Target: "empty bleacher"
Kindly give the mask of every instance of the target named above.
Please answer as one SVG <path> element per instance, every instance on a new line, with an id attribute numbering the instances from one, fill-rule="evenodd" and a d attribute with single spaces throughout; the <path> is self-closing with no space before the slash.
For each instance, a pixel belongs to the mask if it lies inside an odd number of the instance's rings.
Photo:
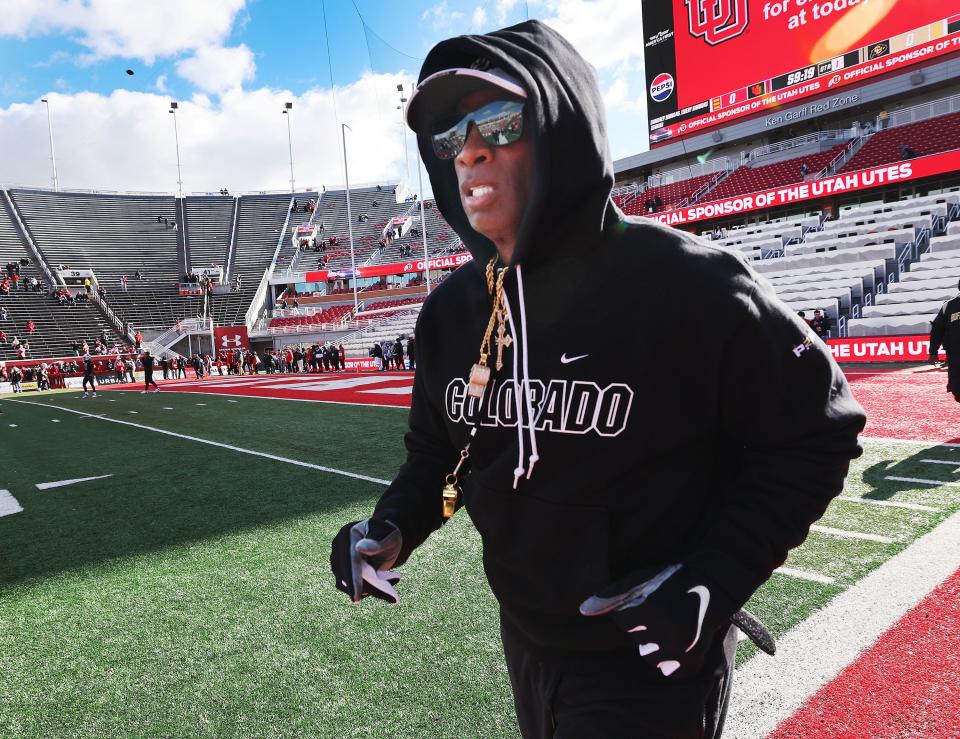
<path id="1" fill-rule="evenodd" d="M 124 320 L 138 327 L 168 327 L 177 320 L 196 315 L 201 306 L 198 298 L 179 298 L 175 287 L 180 276 L 177 249 L 177 230 L 157 220 L 166 218 L 172 223 L 176 221 L 174 197 L 123 195 L 108 195 L 30 190 L 11 190 L 9 194 L 23 216 L 35 243 L 49 265 L 54 268 L 61 264 L 74 268 L 92 269 L 107 292 L 106 303 Z M 120 277 L 128 276 L 127 292 L 121 290 Z M 133 279 L 138 270 L 143 279 Z"/>
<path id="2" fill-rule="evenodd" d="M 765 165 L 757 166 L 744 165 L 737 169 L 697 202 L 708 202 L 725 199 L 741 195 L 773 189 L 805 181 L 801 166 L 806 163 L 808 176 L 812 176 L 827 166 L 830 162 L 847 144 L 843 143 L 822 152 L 797 157 Z"/>
<path id="3" fill-rule="evenodd" d="M 925 156 L 951 150 L 957 148 L 960 140 L 960 112 L 950 114 L 893 127 L 874 133 L 855 156 L 840 169 L 841 173 L 870 168 L 901 161 L 904 158 L 900 148 L 902 144 L 911 148 L 916 156 Z"/>
<path id="4" fill-rule="evenodd" d="M 186 216 L 186 230 L 190 264 L 186 265 L 193 269 L 215 266 L 225 267 L 227 260 L 236 199 L 231 197 L 218 196 L 184 198 L 184 209 Z"/>

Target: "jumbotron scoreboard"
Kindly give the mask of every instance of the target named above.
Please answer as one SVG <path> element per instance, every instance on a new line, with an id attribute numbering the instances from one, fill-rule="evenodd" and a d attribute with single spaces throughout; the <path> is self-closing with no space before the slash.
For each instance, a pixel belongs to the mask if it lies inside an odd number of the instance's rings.
<path id="1" fill-rule="evenodd" d="M 937 57 L 960 52 L 960 0 L 643 0 L 644 41 L 651 145 L 663 143 L 806 98 L 827 93 Z"/>

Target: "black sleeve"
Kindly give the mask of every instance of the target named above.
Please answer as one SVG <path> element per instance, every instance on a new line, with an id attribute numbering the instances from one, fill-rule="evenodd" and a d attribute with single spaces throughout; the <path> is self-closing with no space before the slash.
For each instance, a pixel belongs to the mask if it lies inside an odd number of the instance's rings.
<path id="1" fill-rule="evenodd" d="M 930 361 L 936 361 L 939 357 L 939 350 L 942 346 L 947 323 L 947 311 L 948 301 L 943 304 L 937 315 L 931 323 L 930 342 Z"/>
<path id="2" fill-rule="evenodd" d="M 423 543 L 430 534 L 442 525 L 442 490 L 446 475 L 451 472 L 459 458 L 459 450 L 451 443 L 439 408 L 432 402 L 426 389 L 426 377 L 429 372 L 429 360 L 424 364 L 421 329 L 424 313 L 422 312 L 415 331 L 415 361 L 417 368 L 414 381 L 408 431 L 404 436 L 407 458 L 394 480 L 377 504 L 374 513 L 376 517 L 390 520 L 401 529 L 403 545 L 397 564 L 402 564 L 416 547 Z"/>
<path id="3" fill-rule="evenodd" d="M 850 462 L 862 452 L 857 439 L 866 418 L 825 344 L 782 303 L 765 280 L 744 279 L 739 301 L 742 316 L 725 349 L 720 368 L 721 435 L 736 440 L 740 461 L 718 513 L 687 563 L 710 573 L 735 603 L 742 605 L 786 558 L 788 551 L 804 542 L 812 523 L 822 516 L 831 500 L 841 493 Z"/>

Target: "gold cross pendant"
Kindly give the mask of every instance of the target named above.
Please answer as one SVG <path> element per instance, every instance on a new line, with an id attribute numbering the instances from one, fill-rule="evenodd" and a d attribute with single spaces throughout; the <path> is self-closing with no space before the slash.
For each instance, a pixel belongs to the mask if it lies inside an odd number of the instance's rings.
<path id="1" fill-rule="evenodd" d="M 501 370 L 503 366 L 502 358 L 504 349 L 509 347 L 513 344 L 513 339 L 506 331 L 504 323 L 501 316 L 497 331 L 497 337 L 495 341 L 497 345 L 497 349 L 496 370 Z"/>

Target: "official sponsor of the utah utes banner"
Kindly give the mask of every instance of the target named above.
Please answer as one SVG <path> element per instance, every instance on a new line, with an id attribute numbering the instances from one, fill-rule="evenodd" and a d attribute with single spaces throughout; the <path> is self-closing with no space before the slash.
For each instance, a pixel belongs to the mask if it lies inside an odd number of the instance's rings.
<path id="1" fill-rule="evenodd" d="M 243 325 L 238 326 L 216 327 L 214 330 L 215 343 L 218 351 L 225 351 L 237 349 L 249 350 L 249 339 L 247 327 Z"/>

